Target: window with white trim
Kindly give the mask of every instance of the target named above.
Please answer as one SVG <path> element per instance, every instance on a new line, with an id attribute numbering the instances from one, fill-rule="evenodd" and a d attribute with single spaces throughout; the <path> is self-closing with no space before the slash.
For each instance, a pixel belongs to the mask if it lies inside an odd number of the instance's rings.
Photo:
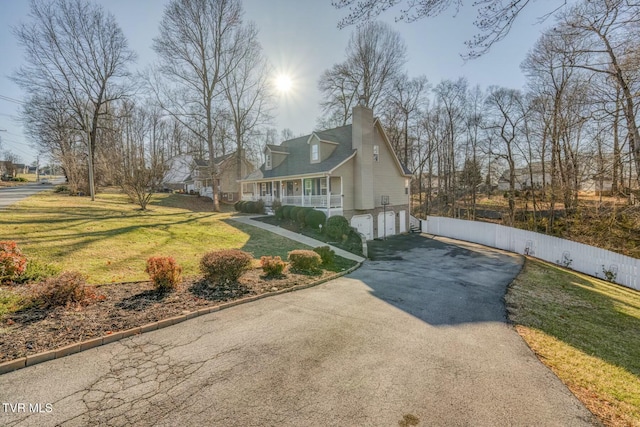
<path id="1" fill-rule="evenodd" d="M 375 162 L 378 162 L 379 160 L 379 147 L 378 145 L 374 145 L 373 148 L 373 157 Z"/>
<path id="2" fill-rule="evenodd" d="M 314 162 L 318 162 L 319 160 L 319 145 L 317 144 L 313 144 L 311 147 L 311 161 Z"/>
<path id="3" fill-rule="evenodd" d="M 266 154 L 265 163 L 265 169 L 270 170 L 272 167 L 272 163 L 271 154 Z"/>
<path id="4" fill-rule="evenodd" d="M 305 179 L 305 195 L 312 195 L 313 191 L 313 180 L 311 179 Z"/>
<path id="5" fill-rule="evenodd" d="M 320 182 L 320 194 L 323 195 L 327 195 L 327 184 L 326 179 L 321 179 Z"/>

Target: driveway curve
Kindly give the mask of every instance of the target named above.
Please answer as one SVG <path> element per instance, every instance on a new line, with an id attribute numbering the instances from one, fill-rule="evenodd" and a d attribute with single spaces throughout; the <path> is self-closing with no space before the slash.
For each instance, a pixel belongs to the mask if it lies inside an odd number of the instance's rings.
<path id="1" fill-rule="evenodd" d="M 505 425 L 566 426 L 598 425 L 595 419 L 551 372 L 540 363 L 506 320 L 503 299 L 506 287 L 521 268 L 522 260 L 519 256 L 465 243 L 411 236 L 404 236 L 372 245 L 374 259 L 350 275 L 307 290 L 284 294 L 197 318 L 173 326 L 0 376 L 0 425 L 15 426 L 80 425 L 147 426 L 375 426 L 448 425 L 501 426 Z M 6 403 L 40 404 L 40 413 L 7 411 Z"/>

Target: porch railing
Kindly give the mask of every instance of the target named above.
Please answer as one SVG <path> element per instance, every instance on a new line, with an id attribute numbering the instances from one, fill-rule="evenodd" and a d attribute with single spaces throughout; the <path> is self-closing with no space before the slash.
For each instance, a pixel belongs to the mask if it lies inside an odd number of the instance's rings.
<path id="1" fill-rule="evenodd" d="M 304 196 L 284 196 L 280 198 L 280 202 L 284 205 L 302 206 L 317 207 L 315 208 L 327 207 L 327 195 L 306 195 Z M 262 199 L 265 203 L 265 205 L 270 206 L 276 198 L 269 195 L 262 196 L 251 194 L 243 194 L 242 200 L 255 201 Z M 342 208 L 342 195 L 336 194 L 331 194 L 329 202 L 331 208 Z"/>

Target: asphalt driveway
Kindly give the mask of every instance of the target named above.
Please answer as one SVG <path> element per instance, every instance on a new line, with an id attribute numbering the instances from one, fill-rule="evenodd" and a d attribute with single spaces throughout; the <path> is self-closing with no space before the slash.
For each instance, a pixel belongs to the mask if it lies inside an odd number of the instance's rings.
<path id="1" fill-rule="evenodd" d="M 0 209 L 6 208 L 11 205 L 25 198 L 38 193 L 42 191 L 49 190 L 53 188 L 51 185 L 36 183 L 28 183 L 28 184 L 12 187 L 4 187 L 0 188 Z M 57 179 L 54 183 L 61 183 L 62 179 Z"/>
<path id="2" fill-rule="evenodd" d="M 507 323 L 502 298 L 507 285 L 520 270 L 522 261 L 519 256 L 477 246 L 412 236 L 372 245 L 374 259 L 350 275 L 307 290 L 285 294 L 200 317 L 177 325 L 0 376 L 0 425 L 16 426 L 152 425 L 169 426 L 325 426 L 472 425 L 476 426 L 533 425 L 581 426 L 598 424 L 592 416 L 548 369 L 544 367 Z M 25 403 L 27 411 L 15 413 L 9 404 Z M 40 413 L 29 413 L 29 405 L 39 404 Z"/>

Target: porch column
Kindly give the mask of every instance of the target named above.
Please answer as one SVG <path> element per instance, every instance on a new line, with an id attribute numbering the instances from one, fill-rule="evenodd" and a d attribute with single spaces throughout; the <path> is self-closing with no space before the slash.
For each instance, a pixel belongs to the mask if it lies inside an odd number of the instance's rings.
<path id="1" fill-rule="evenodd" d="M 283 193 L 282 182 L 280 179 L 278 182 L 279 185 L 278 190 L 278 194 L 279 200 L 282 204 L 283 197 Z"/>
<path id="2" fill-rule="evenodd" d="M 305 207 L 304 206 L 304 201 L 305 193 L 304 180 L 305 179 L 301 178 L 301 195 L 302 193 L 301 200 L 301 206 Z"/>
<path id="3" fill-rule="evenodd" d="M 327 198 L 327 218 L 331 217 L 330 213 L 331 207 L 331 197 L 330 182 L 331 176 L 327 174 L 326 178 Z"/>
<path id="4" fill-rule="evenodd" d="M 253 191 L 252 200 L 257 200 L 256 198 L 257 188 L 257 184 L 255 181 L 253 184 Z"/>

